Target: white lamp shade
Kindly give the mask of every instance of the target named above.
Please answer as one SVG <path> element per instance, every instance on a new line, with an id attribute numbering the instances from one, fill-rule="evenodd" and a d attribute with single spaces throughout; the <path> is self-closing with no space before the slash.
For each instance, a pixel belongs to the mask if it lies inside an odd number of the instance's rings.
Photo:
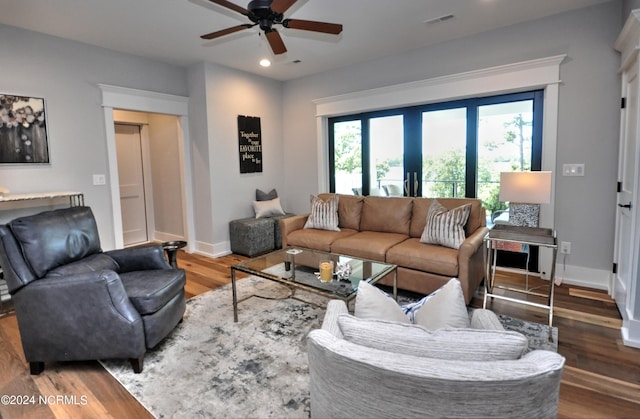
<path id="1" fill-rule="evenodd" d="M 506 201 L 518 203 L 537 204 L 548 204 L 551 200 L 551 191 L 552 171 L 529 171 L 527 172 L 501 172 L 500 177 L 500 190 L 499 197 L 500 201 Z"/>

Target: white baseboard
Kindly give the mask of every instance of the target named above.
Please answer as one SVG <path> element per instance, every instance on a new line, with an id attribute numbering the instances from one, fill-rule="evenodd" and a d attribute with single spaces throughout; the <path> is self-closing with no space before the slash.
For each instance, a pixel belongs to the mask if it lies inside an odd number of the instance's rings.
<path id="1" fill-rule="evenodd" d="M 163 242 L 172 241 L 181 241 L 185 240 L 184 236 L 177 235 L 158 231 L 154 231 L 154 240 L 157 241 Z"/>
<path id="2" fill-rule="evenodd" d="M 579 286 L 607 291 L 610 296 L 612 292 L 611 279 L 611 272 L 609 271 L 601 270 L 570 265 L 565 265 L 562 263 L 556 263 L 556 273 L 555 271 L 556 282 L 561 281 L 562 283 Z"/>
<path id="3" fill-rule="evenodd" d="M 562 283 L 590 288 L 604 290 L 611 294 L 611 273 L 606 271 L 567 265 L 557 264 L 556 267 L 555 278 L 556 284 Z M 524 269 L 503 267 L 499 267 L 499 270 L 507 272 L 513 272 L 521 274 L 525 273 Z"/>
<path id="4" fill-rule="evenodd" d="M 215 258 L 227 255 L 232 253 L 230 249 L 230 242 L 228 241 L 214 244 L 198 241 L 197 240 L 195 247 L 194 252 L 198 254 L 209 257 Z"/>
<path id="5" fill-rule="evenodd" d="M 625 346 L 640 348 L 640 321 L 636 320 L 625 320 L 621 329 L 623 342 Z"/>

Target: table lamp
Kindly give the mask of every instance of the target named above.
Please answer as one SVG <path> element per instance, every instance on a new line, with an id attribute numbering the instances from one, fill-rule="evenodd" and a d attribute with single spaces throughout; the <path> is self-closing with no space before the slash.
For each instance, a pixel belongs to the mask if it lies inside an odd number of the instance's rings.
<path id="1" fill-rule="evenodd" d="M 539 227 L 540 204 L 547 204 L 551 202 L 551 191 L 552 171 L 525 171 L 523 172 L 501 172 L 500 177 L 500 184 L 499 201 L 509 201 L 509 223 L 518 226 L 535 227 Z"/>

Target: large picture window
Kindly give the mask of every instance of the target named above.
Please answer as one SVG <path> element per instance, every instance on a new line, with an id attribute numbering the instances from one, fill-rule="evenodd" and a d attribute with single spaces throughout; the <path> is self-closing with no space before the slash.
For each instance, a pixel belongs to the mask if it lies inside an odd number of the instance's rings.
<path id="1" fill-rule="evenodd" d="M 498 198 L 500 171 L 540 170 L 542 157 L 542 118 L 543 90 L 415 106 L 329 118 L 329 152 L 330 190 L 334 192 L 361 195 L 447 197 L 476 197 L 481 199 L 489 214 L 497 214 L 506 207 Z"/>

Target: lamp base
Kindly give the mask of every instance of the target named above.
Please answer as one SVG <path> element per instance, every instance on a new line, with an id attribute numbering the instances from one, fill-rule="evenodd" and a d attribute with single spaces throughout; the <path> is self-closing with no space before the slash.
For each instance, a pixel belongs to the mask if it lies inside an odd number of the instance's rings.
<path id="1" fill-rule="evenodd" d="M 539 227 L 540 209 L 540 204 L 510 203 L 509 205 L 509 223 L 516 226 L 535 227 Z"/>

